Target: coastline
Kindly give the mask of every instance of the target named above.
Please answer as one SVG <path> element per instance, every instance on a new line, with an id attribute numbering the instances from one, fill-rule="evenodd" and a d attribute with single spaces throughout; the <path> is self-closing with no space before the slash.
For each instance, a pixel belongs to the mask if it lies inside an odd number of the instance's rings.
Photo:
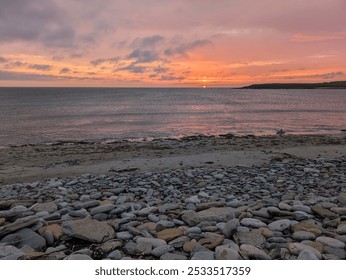
<path id="1" fill-rule="evenodd" d="M 121 260 L 134 259 L 171 260 L 261 260 L 317 260 L 346 259 L 346 135 L 328 135 L 242 136 L 192 136 L 179 139 L 158 139 L 151 141 L 136 142 L 126 141 L 67 142 L 9 147 L 1 150 L 0 217 L 0 260 L 18 259 L 81 260 L 104 259 Z"/>
<path id="2" fill-rule="evenodd" d="M 76 176 L 88 173 L 93 174 L 106 174 L 110 172 L 124 172 L 128 170 L 146 172 L 180 168 L 203 167 L 215 168 L 257 164 L 268 162 L 274 158 L 287 156 L 292 157 L 313 159 L 319 156 L 329 158 L 346 156 L 346 133 L 331 135 L 286 135 L 282 137 L 274 136 L 236 136 L 229 134 L 214 136 L 205 136 L 201 135 L 178 138 L 155 139 L 148 141 L 114 140 L 102 141 L 64 141 L 47 144 L 32 144 L 6 147 L 0 150 L 0 184 L 31 182 L 48 178 Z"/>

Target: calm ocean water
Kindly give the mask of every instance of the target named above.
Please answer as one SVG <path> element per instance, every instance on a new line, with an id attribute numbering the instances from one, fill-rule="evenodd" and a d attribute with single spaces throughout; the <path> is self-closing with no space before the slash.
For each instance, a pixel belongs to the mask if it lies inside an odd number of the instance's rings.
<path id="1" fill-rule="evenodd" d="M 283 128 L 289 133 L 302 134 L 309 133 L 338 133 L 346 127 L 346 90 L 336 89 L 296 90 L 261 90 L 212 88 L 174 89 L 106 88 L 0 88 L 0 145 L 52 142 L 59 140 L 86 140 L 124 138 L 176 137 L 187 135 L 204 134 L 208 135 L 225 133 L 262 135 L 267 134 L 275 134 L 277 129 Z"/>

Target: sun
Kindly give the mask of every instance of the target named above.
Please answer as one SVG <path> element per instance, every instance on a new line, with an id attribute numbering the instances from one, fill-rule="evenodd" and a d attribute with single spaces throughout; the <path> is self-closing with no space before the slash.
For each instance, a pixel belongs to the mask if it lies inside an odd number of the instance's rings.
<path id="1" fill-rule="evenodd" d="M 206 85 L 201 86 L 204 88 L 206 88 Z"/>

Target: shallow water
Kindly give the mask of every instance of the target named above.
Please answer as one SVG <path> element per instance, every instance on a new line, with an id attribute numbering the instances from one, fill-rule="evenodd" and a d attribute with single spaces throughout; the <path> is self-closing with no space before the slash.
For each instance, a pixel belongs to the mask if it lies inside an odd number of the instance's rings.
<path id="1" fill-rule="evenodd" d="M 346 128 L 346 91 L 341 89 L 283 90 L 226 89 L 174 88 L 167 89 L 129 88 L 0 88 L 0 145 L 52 142 L 59 140 L 86 140 L 121 138 L 175 137 L 198 134 L 215 134 L 232 133 L 241 135 L 248 134 L 262 135 L 267 134 L 275 134 L 281 127 L 289 133 L 301 134 L 320 133 L 339 133 L 341 129 Z"/>

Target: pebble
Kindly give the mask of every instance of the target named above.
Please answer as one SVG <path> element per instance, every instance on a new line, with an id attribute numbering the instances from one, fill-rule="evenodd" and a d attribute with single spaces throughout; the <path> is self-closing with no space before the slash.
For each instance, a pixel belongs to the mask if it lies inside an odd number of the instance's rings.
<path id="1" fill-rule="evenodd" d="M 316 239 L 316 235 L 314 233 L 305 231 L 297 231 L 292 234 L 292 238 L 299 241 L 308 240 L 314 240 Z"/>
<path id="2" fill-rule="evenodd" d="M 247 232 L 238 231 L 236 235 L 239 244 L 247 244 L 255 246 L 261 246 L 266 240 L 266 238 L 262 235 L 261 230 L 257 229 L 252 230 Z"/>
<path id="3" fill-rule="evenodd" d="M 242 259 L 238 252 L 239 251 L 237 251 L 233 249 L 228 248 L 224 248 L 216 255 L 216 259 L 219 260 L 240 260 Z"/>
<path id="4" fill-rule="evenodd" d="M 215 256 L 214 252 L 210 251 L 201 251 L 196 253 L 192 256 L 191 260 L 215 260 Z"/>
<path id="5" fill-rule="evenodd" d="M 22 228 L 24 229 L 19 230 L 14 233 L 8 235 L 1 239 L 0 243 L 4 243 L 16 246 L 16 247 L 21 248 L 26 245 L 30 246 L 31 248 L 35 250 L 39 250 L 45 247 L 46 245 L 46 240 L 40 235 L 30 229 L 26 228 Z"/>
<path id="6" fill-rule="evenodd" d="M 90 256 L 82 254 L 72 254 L 64 258 L 64 260 L 92 260 L 92 258 Z"/>
<path id="7" fill-rule="evenodd" d="M 114 235 L 114 231 L 112 227 L 106 223 L 91 219 L 81 219 L 77 220 L 69 221 L 62 223 L 63 233 L 67 235 L 72 237 L 77 238 L 91 242 L 101 243 L 102 241 L 106 241 Z"/>
<path id="8" fill-rule="evenodd" d="M 139 243 L 145 243 L 149 244 L 154 248 L 162 246 L 167 245 L 167 242 L 164 240 L 156 238 L 149 238 L 141 237 L 136 240 L 138 244 Z"/>
<path id="9" fill-rule="evenodd" d="M 287 219 L 282 219 L 273 222 L 269 224 L 268 223 L 268 228 L 273 231 L 280 231 L 280 232 L 290 228 L 291 224 L 291 221 Z"/>
<path id="10" fill-rule="evenodd" d="M 174 251 L 174 248 L 172 246 L 168 245 L 165 245 L 161 246 L 154 248 L 151 252 L 152 255 L 156 257 L 159 257 L 166 253 Z"/>
<path id="11" fill-rule="evenodd" d="M 342 224 L 338 226 L 336 230 L 336 233 L 340 235 L 346 235 L 346 224 Z"/>
<path id="12" fill-rule="evenodd" d="M 260 220 L 252 218 L 246 218 L 242 219 L 240 223 L 242 226 L 254 228 L 266 227 L 267 225 L 263 222 Z"/>
<path id="13" fill-rule="evenodd" d="M 161 254 L 160 260 L 187 260 L 187 257 L 184 255 L 171 253 L 169 252 L 166 253 L 162 255 Z"/>
<path id="14" fill-rule="evenodd" d="M 191 210 L 188 210 L 184 212 L 181 218 L 187 225 L 192 226 L 196 226 L 200 221 L 200 219 L 196 212 Z"/>
<path id="15" fill-rule="evenodd" d="M 226 238 L 231 238 L 233 234 L 237 231 L 237 229 L 240 225 L 240 223 L 238 219 L 236 218 L 234 218 L 225 223 L 225 224 L 222 230 Z"/>
<path id="16" fill-rule="evenodd" d="M 271 259 L 269 255 L 268 255 L 262 250 L 252 245 L 244 244 L 240 246 L 240 251 L 242 251 L 250 258 L 248 259 L 263 260 L 269 260 Z"/>
<path id="17" fill-rule="evenodd" d="M 299 260 L 318 260 L 318 259 L 314 253 L 310 250 L 304 250 L 300 252 L 297 258 Z"/>
<path id="18" fill-rule="evenodd" d="M 316 237 L 316 241 L 326 246 L 328 246 L 338 248 L 344 249 L 345 247 L 345 243 L 341 241 L 334 238 L 322 236 L 321 236 L 317 238 Z"/>
<path id="19" fill-rule="evenodd" d="M 105 259 L 120 260 L 124 259 L 201 260 L 282 259 L 346 259 L 346 194 L 345 157 L 330 160 L 287 159 L 254 166 L 225 167 L 217 169 L 210 167 L 169 170 L 143 173 L 137 172 L 112 173 L 105 175 L 86 174 L 78 177 L 48 179 L 29 184 L 0 185 L 0 259 L 36 258 L 41 259 Z"/>
<path id="20" fill-rule="evenodd" d="M 290 243 L 288 246 L 289 251 L 293 254 L 297 256 L 303 251 L 308 250 L 312 252 L 318 259 L 322 259 L 322 254 L 316 249 L 315 248 L 308 245 L 306 245 L 302 243 Z"/>

